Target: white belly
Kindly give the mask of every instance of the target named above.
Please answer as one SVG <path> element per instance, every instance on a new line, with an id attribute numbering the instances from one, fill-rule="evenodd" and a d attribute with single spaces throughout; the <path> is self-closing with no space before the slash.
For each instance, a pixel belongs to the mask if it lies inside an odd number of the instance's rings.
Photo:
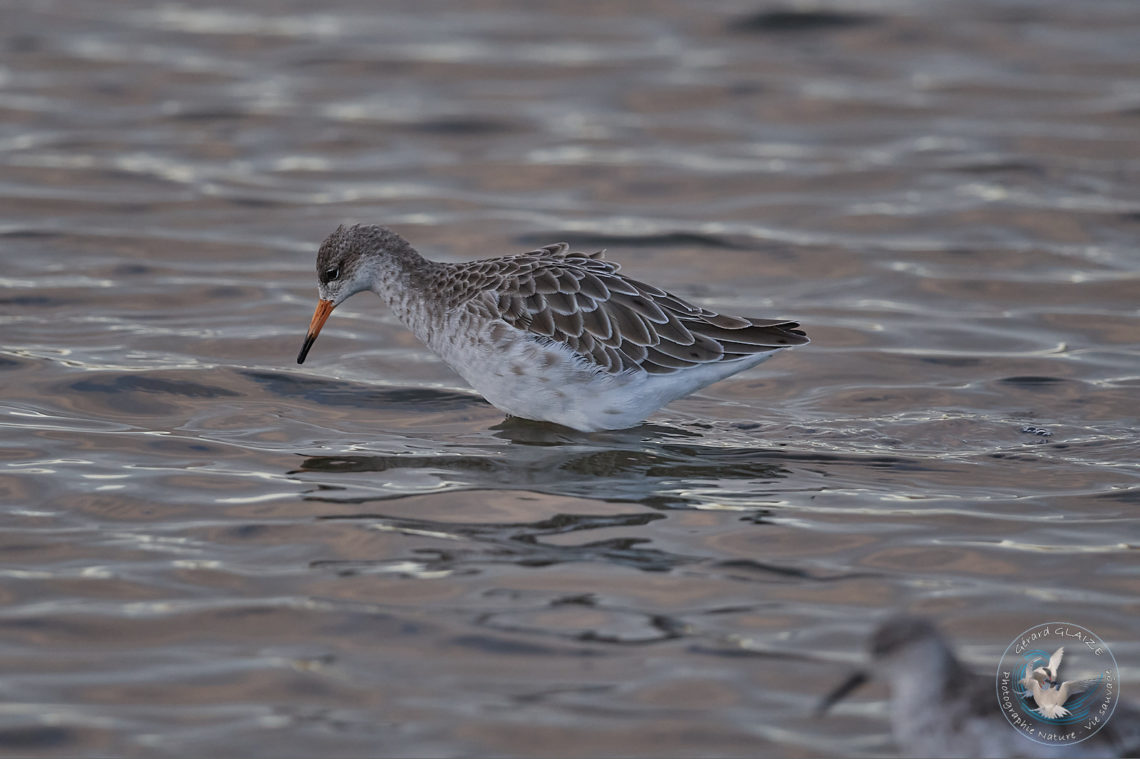
<path id="1" fill-rule="evenodd" d="M 726 376 L 758 363 L 772 354 L 761 354 L 742 361 L 708 364 L 665 375 L 653 375 L 639 370 L 613 374 L 597 371 L 562 344 L 544 340 L 499 321 L 480 329 L 470 322 L 453 324 L 451 329 L 437 333 L 428 345 L 494 406 L 513 416 L 556 423 L 583 431 L 630 428 L 637 425 L 667 403 Z"/>

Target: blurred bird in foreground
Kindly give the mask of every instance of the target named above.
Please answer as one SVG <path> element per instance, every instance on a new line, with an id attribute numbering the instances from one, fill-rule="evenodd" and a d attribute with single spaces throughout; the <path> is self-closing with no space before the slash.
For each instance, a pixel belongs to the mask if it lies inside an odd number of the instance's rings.
<path id="1" fill-rule="evenodd" d="M 1001 713 L 993 675 L 976 674 L 959 661 L 949 644 L 929 620 L 917 617 L 901 616 L 890 618 L 877 627 L 870 640 L 870 667 L 854 672 L 820 702 L 817 712 L 821 714 L 870 679 L 884 680 L 890 691 L 889 709 L 892 732 L 901 755 L 936 757 L 1106 757 L 1137 756 L 1140 751 L 1140 712 L 1120 702 L 1109 722 L 1089 739 L 1071 745 L 1048 745 L 1032 741 L 1015 730 Z M 1069 731 L 1068 726 L 1053 726 L 1057 736 Z"/>

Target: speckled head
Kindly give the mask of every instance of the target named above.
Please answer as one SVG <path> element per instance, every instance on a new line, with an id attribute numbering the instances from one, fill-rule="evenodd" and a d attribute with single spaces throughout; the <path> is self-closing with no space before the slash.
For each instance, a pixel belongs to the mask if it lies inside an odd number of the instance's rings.
<path id="1" fill-rule="evenodd" d="M 910 678 L 917 672 L 926 677 L 933 687 L 961 670 L 962 666 L 957 660 L 948 642 L 930 620 L 920 617 L 901 615 L 887 619 L 879 625 L 870 640 L 870 652 L 874 668 L 886 678 Z"/>
<path id="2" fill-rule="evenodd" d="M 347 228 L 341 225 L 323 241 L 318 251 L 316 266 L 319 292 L 321 299 L 334 301 L 334 305 L 338 305 L 353 294 L 369 288 L 371 282 L 385 267 L 385 259 L 391 259 L 394 264 L 404 263 L 409 256 L 418 256 L 407 241 L 398 234 L 385 227 L 373 225 L 355 225 Z"/>
<path id="3" fill-rule="evenodd" d="M 349 297 L 364 290 L 374 289 L 377 285 L 391 279 L 395 274 L 423 260 L 405 239 L 388 228 L 374 225 L 355 225 L 347 228 L 342 224 L 325 239 L 318 250 L 316 267 L 319 301 L 297 360 L 302 363 L 333 309 Z"/>

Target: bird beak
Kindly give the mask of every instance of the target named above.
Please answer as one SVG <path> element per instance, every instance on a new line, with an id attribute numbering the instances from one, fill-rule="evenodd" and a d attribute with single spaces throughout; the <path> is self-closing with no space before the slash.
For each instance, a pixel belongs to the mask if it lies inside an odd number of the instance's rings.
<path id="1" fill-rule="evenodd" d="M 324 324 L 335 307 L 334 301 L 321 299 L 319 301 L 309 326 L 307 335 L 297 358 L 297 363 L 302 364 L 320 332 Z"/>
<path id="2" fill-rule="evenodd" d="M 865 671 L 859 670 L 854 672 L 844 681 L 828 695 L 821 700 L 816 710 L 816 715 L 822 715 L 828 711 L 834 704 L 864 684 L 870 679 L 868 675 Z"/>

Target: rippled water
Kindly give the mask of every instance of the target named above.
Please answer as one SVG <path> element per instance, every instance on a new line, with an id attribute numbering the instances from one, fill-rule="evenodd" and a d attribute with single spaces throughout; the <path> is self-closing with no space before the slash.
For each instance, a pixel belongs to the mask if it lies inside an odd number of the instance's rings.
<path id="1" fill-rule="evenodd" d="M 1052 618 L 1075 621 L 1112 642 L 1128 698 L 1140 682 L 1137 437 L 1140 379 L 1140 95 L 1135 2 L 879 2 L 807 9 L 742 2 L 617 4 L 456 2 L 196 4 L 5 2 L 0 82 L 0 249 L 3 253 L 0 454 L 0 749 L 20 754 L 268 755 L 811 755 L 890 752 L 881 687 L 822 721 L 811 708 L 861 655 L 863 636 L 886 612 L 929 614 L 986 670 L 1021 629 Z M 314 246 L 344 220 L 389 223 L 432 257 L 454 260 L 517 252 L 557 240 L 606 249 L 630 273 L 721 311 L 799 319 L 815 342 L 671 405 L 637 430 L 592 434 L 507 422 L 365 295 L 338 309 L 303 368 L 293 362 L 315 302 Z"/>

